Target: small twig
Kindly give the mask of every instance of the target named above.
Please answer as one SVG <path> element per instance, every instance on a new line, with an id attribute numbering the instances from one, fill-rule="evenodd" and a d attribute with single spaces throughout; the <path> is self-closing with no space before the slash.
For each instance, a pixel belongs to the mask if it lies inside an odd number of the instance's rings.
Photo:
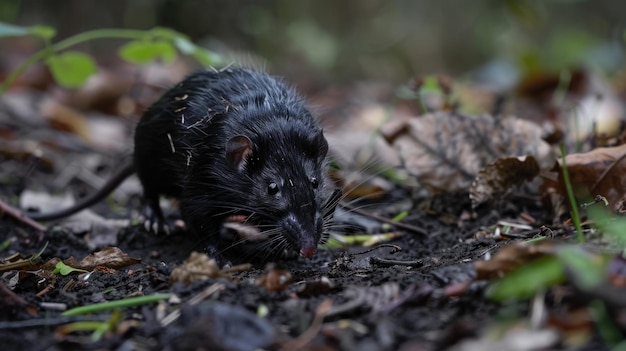
<path id="1" fill-rule="evenodd" d="M 391 244 L 381 244 L 374 247 L 367 249 L 367 250 L 352 254 L 355 256 L 360 255 L 361 255 L 374 251 L 380 248 L 387 247 L 391 248 L 393 249 L 392 254 L 403 250 L 402 249 L 400 246 Z"/>
<path id="2" fill-rule="evenodd" d="M 35 229 L 40 232 L 44 232 L 47 228 L 35 221 L 28 217 L 21 211 L 11 206 L 1 199 L 0 200 L 0 213 L 5 213 L 10 216 L 19 221 Z"/>
<path id="3" fill-rule="evenodd" d="M 538 234 L 542 231 L 538 229 L 534 229 L 534 230 L 525 231 L 517 233 L 501 233 L 500 236 L 508 238 L 517 239 L 525 239 L 533 237 Z"/>
<path id="4" fill-rule="evenodd" d="M 397 265 L 413 267 L 422 267 L 423 265 L 423 261 L 421 260 L 412 260 L 406 261 L 400 260 L 388 259 L 377 257 L 370 257 L 370 263 L 382 266 L 390 266 Z"/>

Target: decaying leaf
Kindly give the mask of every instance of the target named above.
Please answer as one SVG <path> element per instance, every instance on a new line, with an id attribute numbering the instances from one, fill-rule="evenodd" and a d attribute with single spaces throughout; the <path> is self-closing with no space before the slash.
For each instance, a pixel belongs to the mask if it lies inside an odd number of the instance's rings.
<path id="1" fill-rule="evenodd" d="M 210 259 L 206 254 L 196 252 L 192 252 L 182 265 L 175 268 L 170 275 L 170 283 L 179 282 L 183 282 L 188 283 L 199 280 L 211 278 L 228 277 L 229 275 L 223 272 L 219 267 L 214 259 Z"/>
<path id="2" fill-rule="evenodd" d="M 273 292 L 278 291 L 282 291 L 286 289 L 290 286 L 292 281 L 292 277 L 291 273 L 287 270 L 281 269 L 276 269 L 272 267 L 266 271 L 264 275 L 263 275 L 257 279 L 256 284 L 263 287 L 267 290 Z"/>
<path id="3" fill-rule="evenodd" d="M 61 104 L 55 100 L 51 99 L 46 99 L 42 104 L 40 113 L 49 123 L 58 129 L 61 130 L 70 132 L 79 136 L 85 140 L 91 141 L 91 134 L 88 129 L 88 124 L 83 113 Z"/>
<path id="4" fill-rule="evenodd" d="M 409 173 L 416 177 L 421 185 L 433 191 L 455 191 L 468 189 L 481 168 L 498 158 L 530 155 L 534 157 L 541 168 L 553 163 L 554 159 L 550 146 L 541 138 L 542 128 L 532 122 L 511 117 L 501 118 L 494 118 L 490 116 L 470 117 L 448 112 L 435 112 L 394 125 L 390 124 L 384 128 L 383 133 L 388 142 L 394 146 Z"/>
<path id="5" fill-rule="evenodd" d="M 99 251 L 85 257 L 79 262 L 72 258 L 63 261 L 64 263 L 72 267 L 88 270 L 93 270 L 95 267 L 100 266 L 116 269 L 123 268 L 137 263 L 141 261 L 141 259 L 131 257 L 120 249 L 116 247 L 106 247 Z"/>
<path id="6" fill-rule="evenodd" d="M 472 202 L 472 206 L 475 207 L 485 202 L 493 200 L 497 197 L 503 195 L 511 188 L 522 184 L 533 179 L 538 175 L 540 170 L 539 165 L 533 156 L 525 157 L 513 157 L 501 158 L 489 164 L 480 170 L 470 189 L 470 198 Z"/>
<path id="7" fill-rule="evenodd" d="M 318 279 L 311 281 L 307 281 L 302 285 L 301 285 L 296 293 L 298 297 L 303 298 L 314 296 L 319 296 L 323 294 L 327 294 L 331 292 L 335 288 L 335 284 L 326 276 L 323 276 Z"/>
<path id="8" fill-rule="evenodd" d="M 576 197 L 584 200 L 593 198 L 597 195 L 605 196 L 609 203 L 609 208 L 618 212 L 622 211 L 624 202 L 626 198 L 626 167 L 626 144 L 617 147 L 597 148 L 589 152 L 566 155 L 566 162 L 571 183 Z M 545 180 L 543 187 L 546 193 L 556 192 L 562 196 L 566 196 L 565 186 L 563 181 L 561 161 L 554 166 L 553 171 L 558 172 L 558 181 Z"/>

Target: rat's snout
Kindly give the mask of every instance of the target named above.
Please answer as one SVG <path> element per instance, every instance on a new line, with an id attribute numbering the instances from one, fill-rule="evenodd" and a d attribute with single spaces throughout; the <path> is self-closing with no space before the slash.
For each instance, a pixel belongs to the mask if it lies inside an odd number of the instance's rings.
<path id="1" fill-rule="evenodd" d="M 307 258 L 312 258 L 315 254 L 317 250 L 317 249 L 316 245 L 315 247 L 301 247 L 299 252 L 299 256 Z"/>
<path id="2" fill-rule="evenodd" d="M 294 249 L 299 252 L 300 257 L 312 258 L 316 254 L 317 250 L 317 246 L 321 236 L 322 225 L 318 215 L 316 215 L 314 221 L 308 221 L 309 223 L 304 222 L 292 215 L 287 215 L 282 224 L 284 237 Z"/>

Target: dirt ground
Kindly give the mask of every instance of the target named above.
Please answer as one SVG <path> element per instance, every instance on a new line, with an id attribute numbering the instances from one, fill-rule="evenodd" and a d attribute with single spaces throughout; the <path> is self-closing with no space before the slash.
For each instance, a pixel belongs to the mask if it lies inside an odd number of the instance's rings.
<path id="1" fill-rule="evenodd" d="M 245 253 L 232 252 L 233 270 L 224 272 L 195 256 L 193 264 L 184 264 L 196 252 L 204 252 L 203 238 L 195 238 L 180 225 L 175 201 L 166 203 L 166 215 L 177 225 L 170 235 L 153 235 L 141 223 L 141 188 L 136 178 L 129 179 L 108 199 L 91 207 L 91 211 L 38 228 L 9 213 L 11 208 L 43 207 L 50 194 L 61 193 L 84 196 L 100 186 L 94 179 L 107 180 L 128 157 L 134 120 L 99 116 L 81 116 L 85 121 L 100 120 L 118 123 L 123 137 L 103 149 L 79 139 L 84 130 L 69 130 L 67 111 L 57 105 L 47 106 L 34 93 L 10 97 L 18 103 L 2 103 L 2 130 L 9 136 L 0 155 L 0 197 L 5 203 L 0 221 L 1 264 L 0 297 L 0 343 L 7 350 L 391 350 L 414 351 L 445 350 L 607 350 L 605 330 L 597 327 L 605 320 L 592 318 L 586 308 L 596 300 L 607 301 L 609 321 L 623 335 L 624 300 L 619 289 L 612 298 L 599 291 L 581 291 L 576 285 L 563 284 L 535 294 L 533 299 L 512 299 L 500 303 L 486 297 L 487 289 L 508 269 L 497 268 L 491 276 L 480 275 L 476 263 L 488 261 L 502 250 L 539 235 L 560 243 L 574 242 L 575 230 L 566 212 L 558 222 L 539 194 L 518 188 L 507 195 L 473 209 L 467 190 L 432 195 L 398 183 L 385 189 L 383 197 L 366 200 L 367 190 L 358 202 L 344 201 L 336 213 L 332 238 L 345 240 L 365 236 L 373 243 L 344 244 L 322 249 L 311 259 L 274 259 L 263 263 L 253 243 Z M 369 100 L 347 96 L 329 96 L 329 113 L 344 109 L 343 102 Z M 76 314 L 73 308 L 117 301 L 125 304 Z M 398 225 L 356 214 L 354 208 L 386 220 L 406 212 Z M 523 223 L 518 231 L 496 234 L 509 223 Z M 60 272 L 58 262 L 84 271 Z M 35 141 L 44 156 L 34 151 L 23 140 Z M 40 104 L 54 117 L 38 118 Z M 514 257 L 522 265 L 531 260 L 522 253 Z M 56 198 L 52 210 L 68 206 Z M 328 142 L 338 149 L 341 135 Z M 141 296 L 152 300 L 136 302 Z M 515 144 L 529 144 L 519 138 Z"/>
<path id="2" fill-rule="evenodd" d="M 527 303 L 513 303 L 503 307 L 483 297 L 487 282 L 474 280 L 475 270 L 471 263 L 507 244 L 501 240 L 476 238 L 480 229 L 501 219 L 512 218 L 521 212 L 536 213 L 541 209 L 536 200 L 510 202 L 503 212 L 485 209 L 474 214 L 475 218 L 453 223 L 440 215 L 430 215 L 414 208 L 403 222 L 421 228 L 425 234 L 399 230 L 402 236 L 379 247 L 322 250 L 312 259 L 281 260 L 270 265 L 259 264 L 226 278 L 209 278 L 191 283 L 170 283 L 170 273 L 194 251 L 202 251 L 199 242 L 181 228 L 168 236 L 157 236 L 145 231 L 142 225 L 131 225 L 105 235 L 109 242 L 140 262 L 118 269 L 96 268 L 87 280 L 79 280 L 77 274 L 59 275 L 48 281 L 35 281 L 33 276 L 22 278 L 17 270 L 5 272 L 3 278 L 2 320 L 0 324 L 0 339 L 7 350 L 74 350 L 91 349 L 214 350 L 295 349 L 318 350 L 439 350 L 458 349 L 459 343 L 478 337 L 486 325 L 497 323 L 504 311 L 525 315 L 529 307 Z M 0 222 L 1 240 L 13 239 L 4 252 L 28 255 L 41 251 L 43 263 L 52 258 L 81 258 L 95 251 L 86 244 L 97 230 L 77 235 L 58 225 L 42 233 L 4 215 Z M 70 322 L 89 320 L 104 321 L 111 319 L 111 311 L 76 317 L 65 317 L 55 307 L 42 307 L 42 303 L 57 303 L 67 308 L 156 293 L 170 293 L 178 298 L 149 304 L 121 309 L 122 323 L 96 341 L 91 340 L 91 331 L 64 333 L 60 327 Z M 292 279 L 282 288 L 271 290 L 257 282 L 269 273 L 288 272 Z M 464 194 L 441 196 L 437 201 L 458 213 L 471 210 Z M 182 311 L 180 317 L 166 327 L 159 318 L 178 308 Z M 217 286 L 217 291 L 204 298 L 198 305 L 188 306 L 191 298 Z M 23 301 L 15 301 L 6 291 L 6 284 L 15 279 L 20 280 L 13 292 Z M 11 198 L 17 196 L 19 187 L 4 186 L 1 195 Z M 583 349 L 599 349 L 593 342 Z M 99 204 L 99 211 L 108 211 L 107 206 Z"/>

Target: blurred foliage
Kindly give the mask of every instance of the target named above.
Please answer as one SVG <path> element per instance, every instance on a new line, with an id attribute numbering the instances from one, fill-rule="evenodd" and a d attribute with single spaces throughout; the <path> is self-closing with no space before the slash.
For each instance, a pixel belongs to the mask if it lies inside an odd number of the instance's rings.
<path id="1" fill-rule="evenodd" d="M 38 62 L 45 62 L 56 82 L 67 88 L 76 88 L 82 86 L 97 70 L 97 63 L 90 55 L 83 52 L 67 50 L 77 45 L 101 39 L 120 39 L 131 40 L 120 47 L 118 53 L 121 58 L 129 62 L 139 65 L 147 64 L 159 59 L 165 63 L 172 63 L 177 58 L 177 49 L 183 54 L 193 56 L 202 64 L 206 66 L 222 66 L 222 61 L 219 55 L 197 46 L 188 40 L 186 36 L 169 29 L 157 27 L 150 30 L 98 29 L 83 32 L 53 43 L 56 32 L 54 28 L 40 25 L 29 27 L 22 27 L 0 22 L 0 38 L 32 36 L 40 39 L 43 43 L 44 48 L 30 56 L 11 71 L 0 85 L 0 96 L 29 67 Z"/>
<path id="2" fill-rule="evenodd" d="M 337 81 L 364 77 L 404 82 L 411 76 L 440 72 L 455 75 L 473 70 L 486 63 L 505 60 L 522 72 L 543 69 L 557 71 L 579 65 L 590 65 L 608 72 L 620 69 L 623 64 L 624 20 L 626 12 L 626 2 L 606 0 L 478 0 L 474 1 L 382 0 L 349 0 L 345 1 L 311 0 L 228 1 L 224 0 L 139 0 L 117 1 L 73 0 L 54 1 L 40 0 L 0 0 L 0 21 L 26 26 L 47 25 L 58 29 L 61 38 L 96 28 L 121 28 L 146 29 L 161 26 L 171 28 L 186 35 L 210 49 L 225 53 L 240 62 L 271 66 L 273 71 Z M 106 45 L 89 47 L 106 53 Z"/>

